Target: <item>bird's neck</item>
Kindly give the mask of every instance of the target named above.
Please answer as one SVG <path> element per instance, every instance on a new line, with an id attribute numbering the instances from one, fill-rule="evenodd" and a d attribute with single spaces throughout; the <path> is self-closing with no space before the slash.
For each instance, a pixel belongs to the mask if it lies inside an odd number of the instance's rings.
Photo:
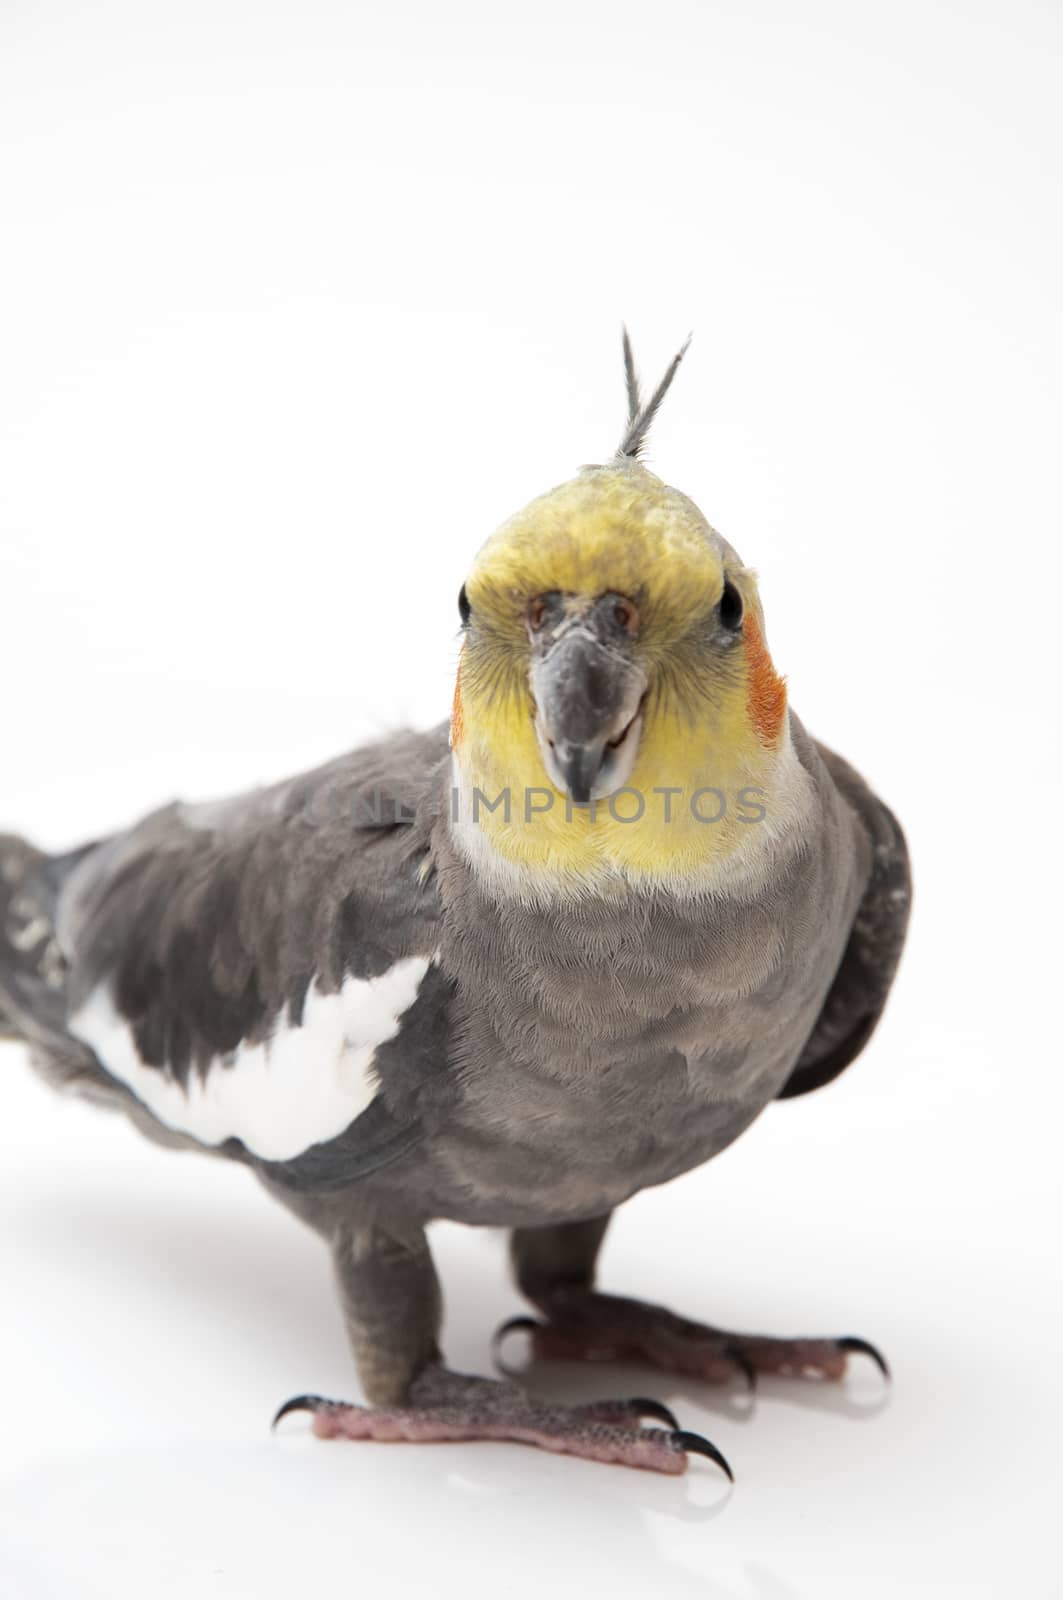
<path id="1" fill-rule="evenodd" d="M 584 894 L 628 884 L 683 893 L 716 893 L 760 879 L 783 839 L 792 842 L 809 805 L 809 780 L 792 746 L 787 722 L 771 747 L 749 740 L 728 740 L 726 731 L 648 728 L 628 786 L 586 808 L 574 806 L 547 779 L 530 720 L 509 728 L 504 742 L 466 722 L 453 746 L 448 818 L 451 834 L 462 855 L 478 874 L 525 899 Z"/>

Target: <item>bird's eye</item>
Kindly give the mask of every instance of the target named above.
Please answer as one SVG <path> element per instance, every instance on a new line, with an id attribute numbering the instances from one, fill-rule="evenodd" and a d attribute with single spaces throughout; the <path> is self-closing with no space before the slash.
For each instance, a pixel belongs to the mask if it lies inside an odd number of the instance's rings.
<path id="1" fill-rule="evenodd" d="M 529 603 L 527 613 L 529 626 L 534 631 L 539 631 L 543 626 L 546 616 L 546 602 L 544 596 L 536 596 Z"/>
<path id="2" fill-rule="evenodd" d="M 467 592 L 464 584 L 459 592 L 458 601 L 458 607 L 461 620 L 462 626 L 467 626 L 471 615 L 471 605 L 468 599 Z"/>
<path id="3" fill-rule="evenodd" d="M 726 580 L 719 604 L 719 618 L 724 627 L 731 631 L 736 631 L 741 626 L 744 610 L 742 598 L 738 589 L 731 581 Z"/>

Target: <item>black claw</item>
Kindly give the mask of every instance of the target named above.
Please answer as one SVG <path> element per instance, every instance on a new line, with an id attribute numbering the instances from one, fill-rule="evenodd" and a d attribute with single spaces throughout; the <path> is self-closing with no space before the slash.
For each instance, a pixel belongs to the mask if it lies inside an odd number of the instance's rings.
<path id="1" fill-rule="evenodd" d="M 670 1435 L 674 1445 L 687 1453 L 699 1454 L 708 1458 L 718 1465 L 732 1484 L 734 1483 L 734 1476 L 729 1464 L 721 1452 L 708 1440 L 699 1434 L 685 1430 L 677 1430 Z"/>
<path id="2" fill-rule="evenodd" d="M 627 1401 L 627 1405 L 640 1416 L 653 1418 L 667 1425 L 670 1429 L 678 1431 L 678 1420 L 669 1408 L 655 1399 L 643 1397 L 635 1397 Z"/>
<path id="3" fill-rule="evenodd" d="M 291 1413 L 298 1411 L 305 1411 L 314 1413 L 337 1405 L 341 1402 L 332 1401 L 320 1396 L 308 1394 L 302 1394 L 294 1397 L 285 1402 L 278 1410 L 271 1423 L 271 1429 L 275 1428 L 282 1418 Z"/>
<path id="4" fill-rule="evenodd" d="M 867 1355 L 878 1368 L 887 1382 L 891 1381 L 892 1375 L 888 1364 L 885 1358 L 875 1346 L 865 1339 L 854 1336 L 843 1336 L 836 1340 L 838 1347 L 847 1353 Z"/>
<path id="5" fill-rule="evenodd" d="M 727 1356 L 743 1375 L 750 1393 L 755 1393 L 757 1385 L 757 1377 L 755 1368 L 752 1362 L 741 1350 L 734 1346 L 728 1345 L 725 1350 Z"/>
<path id="6" fill-rule="evenodd" d="M 518 1330 L 533 1333 L 545 1325 L 533 1318 L 526 1316 L 516 1316 L 507 1320 L 495 1331 L 492 1341 L 492 1356 L 495 1364 L 503 1370 L 507 1370 L 501 1360 L 501 1352 L 503 1343 L 508 1334 Z"/>

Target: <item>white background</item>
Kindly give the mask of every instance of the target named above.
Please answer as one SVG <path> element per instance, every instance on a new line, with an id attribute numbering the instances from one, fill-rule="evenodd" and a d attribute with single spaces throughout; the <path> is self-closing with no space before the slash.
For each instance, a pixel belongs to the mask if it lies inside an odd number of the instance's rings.
<path id="1" fill-rule="evenodd" d="M 318 1445 L 297 1422 L 269 1437 L 272 1407 L 301 1388 L 357 1396 L 323 1249 L 236 1169 L 154 1150 L 118 1121 L 50 1096 L 11 1046 L 0 1047 L 0 1463 L 0 1595 L 12 1597 L 363 1594 L 641 1594 L 777 1600 L 890 1595 L 1057 1596 L 1060 1425 L 1058 748 L 1061 18 L 1050 4 L 471 4 L 328 5 L 319 0 L 64 4 L 5 0 L 0 37 L 0 823 L 57 848 L 116 826 L 171 795 L 212 796 L 295 771 L 382 729 L 445 715 L 456 656 L 456 594 L 470 555 L 505 514 L 616 444 L 623 411 L 617 328 L 627 318 L 649 378 L 693 325 L 696 340 L 656 429 L 652 457 L 760 571 L 773 651 L 804 721 L 863 768 L 903 817 L 914 854 L 918 897 L 909 952 L 886 1023 L 859 1065 L 825 1093 L 774 1108 L 718 1163 L 627 1206 L 605 1253 L 604 1282 L 718 1321 L 774 1332 L 857 1331 L 882 1342 L 897 1373 L 887 1405 L 870 1370 L 839 1392 L 766 1383 L 751 1417 L 727 1397 L 646 1375 L 543 1372 L 544 1393 L 657 1392 L 727 1451 L 739 1477 L 731 1494 L 705 1462 L 675 1481 L 497 1446 Z M 452 1359 L 486 1371 L 492 1326 L 518 1307 L 497 1235 L 438 1229 Z"/>

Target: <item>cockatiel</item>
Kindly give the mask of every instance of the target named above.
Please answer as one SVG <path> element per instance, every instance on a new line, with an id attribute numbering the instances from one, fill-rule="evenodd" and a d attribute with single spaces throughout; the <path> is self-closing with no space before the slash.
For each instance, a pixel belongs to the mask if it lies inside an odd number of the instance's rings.
<path id="1" fill-rule="evenodd" d="M 28 1042 L 34 1063 L 54 1082 L 120 1108 L 154 1140 L 236 1159 L 329 1242 L 366 1406 L 301 1395 L 279 1411 L 310 1410 L 319 1436 L 380 1440 L 509 1439 L 589 1458 L 676 1473 L 699 1451 L 730 1471 L 719 1452 L 657 1402 L 635 1398 L 566 1407 L 531 1400 L 515 1382 L 453 1373 L 439 1353 L 440 1293 L 424 1230 L 433 1218 L 511 1229 L 516 1284 L 541 1315 L 520 1320 L 540 1358 L 636 1360 L 713 1383 L 765 1371 L 839 1379 L 854 1350 L 882 1359 L 860 1338 L 763 1338 L 723 1331 L 594 1288 L 596 1258 L 612 1211 L 630 1196 L 712 1159 L 771 1102 L 827 1084 L 860 1052 L 878 1022 L 899 961 L 911 896 L 906 845 L 892 814 L 843 760 L 808 737 L 769 656 L 755 579 L 687 497 L 661 482 L 639 459 L 649 427 L 684 351 L 644 405 L 625 332 L 629 422 L 617 455 L 535 500 L 485 543 L 459 592 L 463 646 L 449 727 L 397 734 L 290 781 L 220 804 L 166 806 L 131 829 L 57 857 L 0 837 L 0 1030 Z"/>

